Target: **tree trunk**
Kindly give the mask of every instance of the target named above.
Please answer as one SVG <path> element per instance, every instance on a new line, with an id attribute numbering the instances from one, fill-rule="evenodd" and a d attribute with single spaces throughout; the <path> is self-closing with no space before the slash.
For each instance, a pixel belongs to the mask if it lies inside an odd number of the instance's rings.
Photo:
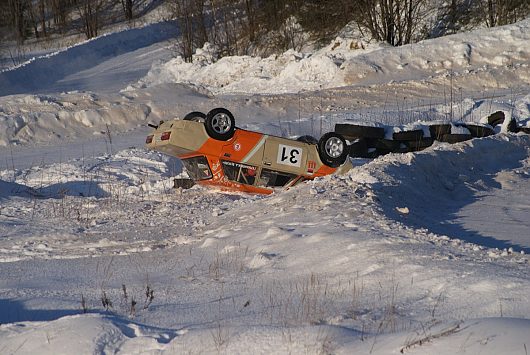
<path id="1" fill-rule="evenodd" d="M 45 0 L 40 0 L 39 4 L 39 8 L 41 27 L 42 27 L 41 30 L 43 34 L 44 37 L 47 37 L 46 24 L 46 13 L 45 8 L 46 10 L 45 4 Z"/>
<path id="2" fill-rule="evenodd" d="M 496 23 L 495 22 L 495 12 L 494 7 L 493 0 L 489 0 L 487 1 L 488 11 L 488 18 L 489 20 L 488 27 L 495 27 Z"/>

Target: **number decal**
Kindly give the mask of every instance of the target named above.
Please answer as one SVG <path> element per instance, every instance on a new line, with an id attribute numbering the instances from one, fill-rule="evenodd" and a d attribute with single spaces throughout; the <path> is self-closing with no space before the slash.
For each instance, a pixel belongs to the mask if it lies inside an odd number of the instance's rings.
<path id="1" fill-rule="evenodd" d="M 302 153 L 303 152 L 302 148 L 283 145 L 279 144 L 277 163 L 280 164 L 298 167 L 301 167 Z"/>

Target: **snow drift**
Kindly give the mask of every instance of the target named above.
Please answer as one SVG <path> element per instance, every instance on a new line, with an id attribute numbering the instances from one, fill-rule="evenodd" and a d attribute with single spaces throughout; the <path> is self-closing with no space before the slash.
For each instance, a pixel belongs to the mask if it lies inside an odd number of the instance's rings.
<path id="1" fill-rule="evenodd" d="M 517 75 L 510 75 L 511 80 L 526 84 L 530 83 L 530 51 L 527 44 L 530 40 L 530 18 L 515 24 L 491 29 L 458 34 L 393 48 L 383 44 L 365 44 L 361 40 L 337 38 L 330 44 L 314 53 L 304 54 L 290 50 L 282 54 L 264 58 L 245 56 L 226 57 L 216 61 L 208 44 L 195 55 L 193 63 L 186 63 L 180 57 L 155 67 L 139 82 L 139 86 L 149 86 L 167 82 L 178 82 L 204 86 L 216 93 L 293 93 L 305 90 L 314 90 L 351 85 L 363 85 L 387 82 L 390 80 L 403 81 L 420 78 L 427 79 L 451 73 L 474 77 L 476 88 L 480 88 L 484 81 L 489 81 L 489 85 L 507 87 L 508 83 L 502 81 L 507 78 L 498 75 L 479 78 L 480 73 L 495 68 L 510 68 L 517 71 Z M 510 82 L 510 87 L 514 87 L 514 83 Z"/>

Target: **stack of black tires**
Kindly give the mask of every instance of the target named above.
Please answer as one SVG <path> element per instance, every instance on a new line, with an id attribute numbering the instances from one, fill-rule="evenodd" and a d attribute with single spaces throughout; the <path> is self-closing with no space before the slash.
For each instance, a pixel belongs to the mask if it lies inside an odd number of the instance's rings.
<path id="1" fill-rule="evenodd" d="M 407 129 L 391 127 L 381 127 L 357 124 L 340 123 L 335 125 L 335 132 L 343 136 L 351 142 L 350 149 L 350 157 L 371 158 L 390 153 L 402 153 L 420 151 L 430 146 L 436 141 L 451 143 L 457 143 L 476 138 L 486 137 L 495 134 L 494 127 L 504 123 L 505 117 L 503 111 L 498 111 L 488 117 L 488 124 L 478 124 L 469 122 L 437 123 L 439 122 L 428 123 Z M 518 127 L 516 121 L 512 118 L 506 127 L 509 132 L 521 132 L 530 133 L 530 127 Z"/>

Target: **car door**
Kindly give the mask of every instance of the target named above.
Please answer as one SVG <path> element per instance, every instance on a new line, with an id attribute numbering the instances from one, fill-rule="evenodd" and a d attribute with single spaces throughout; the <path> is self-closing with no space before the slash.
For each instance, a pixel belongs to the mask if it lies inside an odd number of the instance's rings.
<path id="1" fill-rule="evenodd" d="M 308 151 L 305 143 L 299 142 L 277 137 L 269 137 L 265 143 L 265 146 L 263 160 L 263 165 L 270 168 L 294 173 L 298 175 L 304 173 L 306 165 Z"/>

